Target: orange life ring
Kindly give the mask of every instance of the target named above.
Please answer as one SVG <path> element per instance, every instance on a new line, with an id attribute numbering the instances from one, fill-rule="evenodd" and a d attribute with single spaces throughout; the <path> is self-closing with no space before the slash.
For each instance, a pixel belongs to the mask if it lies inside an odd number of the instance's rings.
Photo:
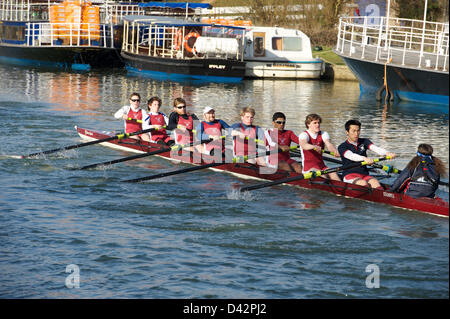
<path id="1" fill-rule="evenodd" d="M 178 30 L 175 37 L 174 47 L 177 51 L 178 50 L 181 48 L 182 42 L 182 35 L 183 33 L 181 29 L 178 29 Z"/>
<path id="2" fill-rule="evenodd" d="M 195 54 L 196 52 L 192 44 L 192 47 L 190 47 L 188 42 L 190 38 L 198 38 L 200 36 L 199 33 L 195 32 L 191 32 L 185 36 L 184 41 L 184 47 L 188 52 L 193 53 Z"/>

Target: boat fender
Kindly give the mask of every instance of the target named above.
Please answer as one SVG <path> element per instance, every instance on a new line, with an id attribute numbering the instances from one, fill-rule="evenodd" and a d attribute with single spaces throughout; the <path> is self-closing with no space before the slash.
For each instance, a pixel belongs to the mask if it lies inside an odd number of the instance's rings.
<path id="1" fill-rule="evenodd" d="M 179 50 L 181 47 L 183 40 L 182 42 L 182 37 L 183 33 L 181 29 L 178 29 L 177 33 L 176 33 L 174 45 L 175 50 Z"/>
<path id="2" fill-rule="evenodd" d="M 184 47 L 188 52 L 196 54 L 196 51 L 194 47 L 194 43 L 192 43 L 192 46 L 189 46 L 189 41 L 191 38 L 195 38 L 196 39 L 200 36 L 199 33 L 195 32 L 191 32 L 185 36 L 184 41 Z"/>

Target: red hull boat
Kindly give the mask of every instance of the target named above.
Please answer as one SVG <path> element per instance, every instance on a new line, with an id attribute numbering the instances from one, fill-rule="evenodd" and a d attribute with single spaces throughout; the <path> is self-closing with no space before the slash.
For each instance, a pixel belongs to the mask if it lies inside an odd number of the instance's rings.
<path id="1" fill-rule="evenodd" d="M 403 194 L 388 191 L 388 185 L 383 185 L 386 190 L 373 189 L 361 186 L 337 181 L 332 181 L 318 177 L 314 179 L 298 180 L 286 183 L 304 188 L 321 190 L 341 196 L 360 199 L 373 202 L 385 204 L 401 208 L 418 211 L 444 217 L 449 217 L 449 204 L 441 199 L 421 198 L 413 198 Z M 222 165 L 214 167 L 213 169 L 228 172 L 248 178 L 249 177 L 264 180 L 273 180 L 300 175 L 296 173 L 290 173 L 280 170 L 273 174 L 261 174 L 258 166 L 253 164 L 245 163 L 233 164 L 235 163 L 226 163 Z M 102 143 L 100 144 L 117 149 L 140 153 L 150 152 L 162 149 L 160 145 L 141 141 L 137 144 L 135 139 L 114 140 Z M 116 135 L 118 133 L 112 132 L 99 131 L 75 127 L 78 133 L 82 139 L 89 141 L 103 139 Z M 172 159 L 169 151 L 156 155 L 165 158 Z M 182 158 L 183 162 L 193 163 L 189 156 Z M 200 163 L 192 165 L 200 165 L 206 163 Z M 180 160 L 181 156 L 175 159 Z"/>

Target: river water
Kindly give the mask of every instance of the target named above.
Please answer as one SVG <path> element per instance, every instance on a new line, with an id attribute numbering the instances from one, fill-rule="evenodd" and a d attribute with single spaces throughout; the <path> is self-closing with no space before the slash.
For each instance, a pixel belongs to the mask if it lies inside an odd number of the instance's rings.
<path id="1" fill-rule="evenodd" d="M 231 124 L 239 120 L 239 109 L 245 106 L 253 106 L 257 111 L 255 123 L 270 128 L 272 113 L 282 110 L 287 116 L 287 128 L 299 133 L 304 129 L 304 117 L 310 113 L 319 113 L 323 119 L 322 129 L 330 133 L 336 145 L 345 140 L 344 122 L 351 118 L 359 118 L 363 124 L 362 135 L 399 155 L 393 163 L 401 170 L 413 155 L 418 144 L 424 142 L 433 144 L 436 155 L 448 165 L 449 129 L 448 108 L 402 103 L 391 106 L 376 103 L 373 97 L 361 96 L 356 82 L 284 81 L 247 80 L 238 85 L 170 82 L 130 76 L 120 69 L 84 74 L 0 65 L 0 182 L 0 298 L 276 298 L 449 298 L 449 219 L 299 188 L 282 186 L 263 189 L 244 197 L 236 195 L 233 187 L 256 183 L 227 174 L 205 170 L 142 184 L 120 183 L 121 180 L 186 166 L 155 157 L 122 163 L 106 169 L 75 171 L 68 168 L 114 159 L 131 154 L 95 145 L 35 159 L 17 159 L 9 155 L 26 154 L 81 142 L 73 126 L 109 130 L 121 130 L 123 123 L 114 119 L 112 114 L 128 101 L 129 93 L 139 91 L 145 100 L 156 94 L 163 99 L 162 111 L 168 114 L 174 97 L 185 97 L 190 111 L 200 115 L 204 106 L 214 106 L 218 117 Z M 438 194 L 448 200 L 448 189 L 444 188 Z"/>

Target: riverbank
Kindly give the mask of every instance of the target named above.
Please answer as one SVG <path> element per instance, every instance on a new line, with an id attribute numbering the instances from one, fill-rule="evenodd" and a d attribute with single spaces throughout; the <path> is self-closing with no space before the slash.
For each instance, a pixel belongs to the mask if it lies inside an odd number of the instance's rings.
<path id="1" fill-rule="evenodd" d="M 323 74 L 322 79 L 327 80 L 337 80 L 354 81 L 358 81 L 355 76 L 338 55 L 334 53 L 331 47 L 325 47 L 321 50 L 318 50 L 321 46 L 316 46 L 313 50 L 313 56 L 321 59 L 326 62 L 326 67 L 324 75 Z"/>

